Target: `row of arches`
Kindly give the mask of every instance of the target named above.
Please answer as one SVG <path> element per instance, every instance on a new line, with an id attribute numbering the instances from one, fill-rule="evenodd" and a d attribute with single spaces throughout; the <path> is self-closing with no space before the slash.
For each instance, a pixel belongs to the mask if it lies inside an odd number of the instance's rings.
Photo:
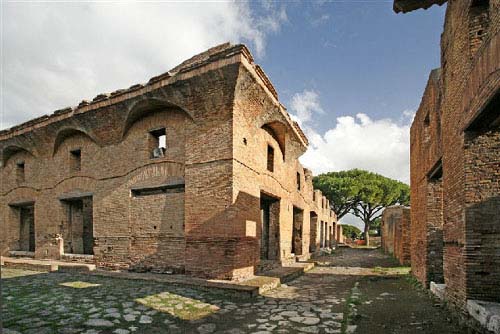
<path id="1" fill-rule="evenodd" d="M 189 119 L 193 121 L 193 117 L 192 113 L 170 102 L 154 98 L 149 98 L 140 100 L 132 104 L 128 110 L 126 116 L 122 125 L 121 140 L 124 139 L 134 123 L 147 116 L 156 112 L 173 110 L 178 111 L 182 111 Z M 81 135 L 87 138 L 98 146 L 103 146 L 98 137 L 93 131 L 81 126 L 69 126 L 64 126 L 57 131 L 54 137 L 52 148 L 52 155 L 54 156 L 63 142 L 68 138 L 77 135 Z M 5 167 L 10 158 L 18 153 L 23 152 L 33 157 L 37 157 L 36 149 L 30 145 L 14 144 L 10 144 L 1 150 L 1 164 Z"/>

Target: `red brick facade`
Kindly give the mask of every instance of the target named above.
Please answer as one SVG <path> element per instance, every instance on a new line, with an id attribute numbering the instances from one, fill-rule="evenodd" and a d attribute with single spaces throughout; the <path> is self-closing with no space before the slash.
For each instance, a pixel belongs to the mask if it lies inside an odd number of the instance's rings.
<path id="1" fill-rule="evenodd" d="M 498 302 L 500 298 L 500 91 L 500 0 L 456 0 L 448 1 L 444 29 L 441 41 L 441 69 L 432 73 L 411 130 L 412 267 L 417 278 L 426 284 L 431 280 L 440 281 L 442 276 L 446 287 L 446 299 L 461 310 L 465 310 L 466 300 L 473 299 Z M 411 6 L 411 0 L 396 0 L 394 5 L 403 10 L 405 5 Z M 442 259 L 439 253 L 442 248 Z"/>
<path id="2" fill-rule="evenodd" d="M 97 96 L 91 102 L 83 101 L 75 108 L 67 108 L 0 132 L 1 187 L 0 191 L 1 253 L 18 250 L 33 252 L 36 258 L 68 258 L 67 253 L 76 253 L 100 266 L 162 272 L 185 272 L 191 275 L 235 279 L 251 275 L 264 263 L 279 264 L 310 256 L 310 252 L 329 246 L 334 237 L 335 215 L 320 192 L 313 192 L 310 172 L 300 165 L 297 158 L 306 151 L 307 139 L 282 106 L 272 85 L 245 46 L 224 44 L 191 58 L 165 74 L 152 78 L 148 83 Z"/>

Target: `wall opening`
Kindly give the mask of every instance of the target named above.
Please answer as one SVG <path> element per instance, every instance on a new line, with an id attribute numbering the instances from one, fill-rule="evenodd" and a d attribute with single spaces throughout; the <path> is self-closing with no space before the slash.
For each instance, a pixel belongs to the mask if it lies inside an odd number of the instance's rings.
<path id="1" fill-rule="evenodd" d="M 490 5 L 489 0 L 473 0 L 470 7 L 469 12 L 469 35 L 470 49 L 471 57 L 473 57 L 478 49 L 479 49 L 483 41 L 486 37 L 488 33 L 489 23 L 490 25 L 489 9 Z"/>
<path id="2" fill-rule="evenodd" d="M 35 237 L 34 214 L 34 205 L 28 205 L 26 206 L 22 206 L 18 208 L 19 212 L 20 227 L 19 236 L 19 250 L 24 251 L 35 252 Z"/>
<path id="3" fill-rule="evenodd" d="M 63 201 L 66 211 L 66 218 L 61 228 L 64 242 L 64 253 L 75 254 L 93 255 L 94 240 L 93 233 L 93 205 L 92 196 L 83 198 L 67 199 Z"/>
<path id="4" fill-rule="evenodd" d="M 310 211 L 310 242 L 309 249 L 310 253 L 313 253 L 317 251 L 318 244 L 317 241 L 318 234 L 317 236 L 318 222 L 318 215 L 314 212 Z"/>
<path id="5" fill-rule="evenodd" d="M 274 148 L 270 145 L 268 145 L 267 148 L 267 170 L 271 172 L 274 172 Z"/>
<path id="6" fill-rule="evenodd" d="M 500 244 L 500 187 L 498 169 L 500 158 L 500 119 L 498 110 L 500 94 L 498 90 L 479 115 L 476 121 L 465 133 L 464 149 L 465 147 L 465 168 L 465 245 L 464 250 L 465 254 L 466 294 L 467 299 L 477 299 L 487 301 L 496 301 L 500 300 Z"/>
<path id="7" fill-rule="evenodd" d="M 332 240 L 333 240 L 332 236 L 333 236 L 332 232 L 332 228 L 330 225 L 329 230 L 329 247 L 332 248 L 333 246 Z"/>
<path id="8" fill-rule="evenodd" d="M 303 227 L 303 217 L 304 215 L 303 210 L 298 208 L 294 206 L 293 209 L 293 219 L 292 242 L 292 253 L 296 255 L 302 255 L 303 251 L 302 249 Z"/>
<path id="9" fill-rule="evenodd" d="M 22 183 L 25 182 L 25 162 L 23 161 L 21 161 L 16 163 L 16 179 L 18 183 Z"/>
<path id="10" fill-rule="evenodd" d="M 73 172 L 77 172 L 81 170 L 81 149 L 70 150 L 70 171 Z"/>
<path id="11" fill-rule="evenodd" d="M 261 260 L 271 260 L 278 259 L 280 253 L 279 252 L 279 199 L 261 193 L 260 201 L 261 219 L 260 256 Z"/>
<path id="12" fill-rule="evenodd" d="M 150 151 L 151 158 L 159 158 L 164 157 L 166 150 L 166 130 L 165 128 L 161 128 L 159 129 L 151 130 L 149 133 L 149 143 L 150 147 L 149 151 Z"/>
<path id="13" fill-rule="evenodd" d="M 324 234 L 325 232 L 324 241 L 324 247 L 327 248 L 328 248 L 329 243 L 328 228 L 328 223 L 326 222 L 324 222 Z"/>
<path id="14" fill-rule="evenodd" d="M 298 171 L 296 175 L 297 190 L 301 191 L 299 190 L 301 190 L 301 175 Z"/>
<path id="15" fill-rule="evenodd" d="M 320 221 L 320 248 L 324 248 L 325 243 L 324 236 L 324 222 L 322 221 Z"/>

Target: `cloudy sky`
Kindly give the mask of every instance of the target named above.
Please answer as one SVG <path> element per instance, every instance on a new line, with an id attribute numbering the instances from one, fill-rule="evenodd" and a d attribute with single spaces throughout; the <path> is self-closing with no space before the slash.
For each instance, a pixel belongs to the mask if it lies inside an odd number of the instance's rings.
<path id="1" fill-rule="evenodd" d="M 408 14 L 394 14 L 391 1 L 380 0 L 366 1 L 323 1 L 314 2 L 171 2 L 159 1 L 142 3 L 120 2 L 1 2 L 2 102 L 0 128 L 5 128 L 64 107 L 77 105 L 82 99 L 91 99 L 98 93 L 112 91 L 146 81 L 153 76 L 166 71 L 190 56 L 225 41 L 246 43 L 277 88 L 281 100 L 300 123 L 309 137 L 311 146 L 300 161 L 316 173 L 354 168 L 365 168 L 405 182 L 409 182 L 409 125 L 417 108 L 430 70 L 439 66 L 439 39 L 443 23 L 444 7 L 437 7 Z"/>

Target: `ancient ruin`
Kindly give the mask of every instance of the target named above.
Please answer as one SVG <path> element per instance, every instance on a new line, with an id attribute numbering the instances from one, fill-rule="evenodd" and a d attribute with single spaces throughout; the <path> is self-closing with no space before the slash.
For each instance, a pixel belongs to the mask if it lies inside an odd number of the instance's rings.
<path id="1" fill-rule="evenodd" d="M 394 205 L 385 209 L 382 216 L 381 227 L 381 246 L 384 251 L 385 252 L 392 255 L 403 265 L 409 265 L 411 261 L 410 246 L 411 241 L 410 216 L 410 208 L 398 205 Z"/>
<path id="2" fill-rule="evenodd" d="M 434 286 L 441 284 L 442 296 L 453 306 L 463 312 L 468 311 L 472 316 L 478 308 L 486 309 L 484 302 L 498 302 L 500 298 L 500 106 L 500 2 L 496 0 L 466 0 L 460 1 L 448 1 L 444 29 L 441 40 L 441 67 L 431 72 L 422 100 L 411 129 L 411 244 L 412 272 L 427 287 L 432 280 Z M 430 1 L 395 0 L 394 5 L 396 12 L 406 12 L 446 2 L 442 0 Z"/>
<path id="3" fill-rule="evenodd" d="M 297 123 L 292 121 L 271 83 L 245 46 L 223 44 L 193 57 L 167 72 L 152 78 L 146 83 L 96 96 L 92 101 L 82 101 L 76 108 L 66 108 L 0 132 L 1 187 L 0 191 L 1 253 L 94 263 L 102 267 L 186 274 L 205 277 L 235 279 L 251 276 L 257 271 L 307 258 L 313 253 L 331 246 L 336 237 L 336 217 L 326 198 L 312 187 L 312 174 L 297 161 L 309 144 Z"/>

